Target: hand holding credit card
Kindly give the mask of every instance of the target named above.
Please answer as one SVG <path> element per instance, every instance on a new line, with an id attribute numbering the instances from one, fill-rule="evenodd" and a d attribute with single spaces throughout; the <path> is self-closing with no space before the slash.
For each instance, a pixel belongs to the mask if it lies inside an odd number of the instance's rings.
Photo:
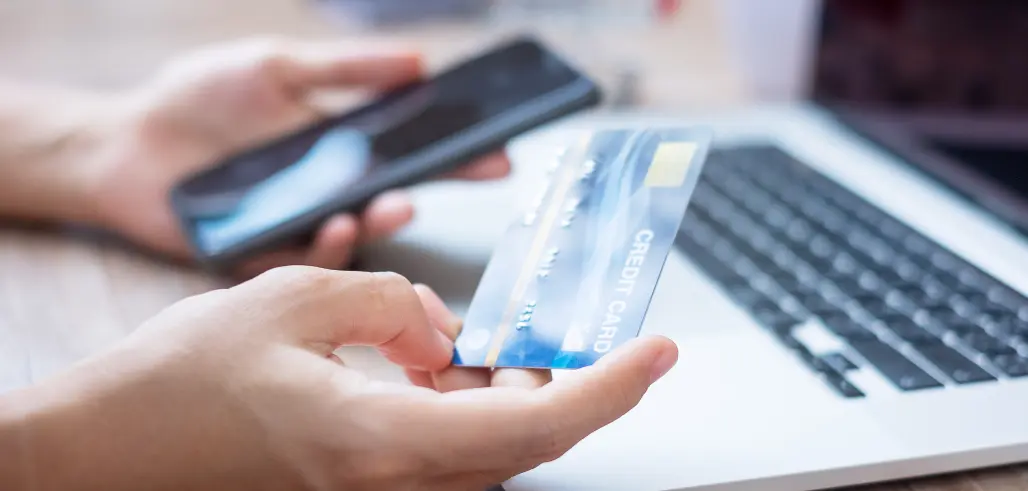
<path id="1" fill-rule="evenodd" d="M 495 250 L 466 315 L 464 328 L 455 344 L 454 364 L 459 366 L 575 369 L 591 365 L 606 353 L 638 335 L 657 282 L 699 176 L 712 134 L 703 128 L 629 128 L 585 132 L 561 152 L 532 205 L 511 226 Z"/>

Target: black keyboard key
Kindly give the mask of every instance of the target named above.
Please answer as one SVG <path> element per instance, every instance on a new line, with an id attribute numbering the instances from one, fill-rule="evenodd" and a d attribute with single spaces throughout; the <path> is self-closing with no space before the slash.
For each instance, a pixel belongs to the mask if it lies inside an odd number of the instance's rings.
<path id="1" fill-rule="evenodd" d="M 836 278 L 830 280 L 842 293 L 849 297 L 856 298 L 864 296 L 865 291 L 863 289 L 855 278 Z"/>
<path id="2" fill-rule="evenodd" d="M 955 276 L 949 273 L 937 271 L 932 275 L 937 281 L 949 291 L 955 294 L 964 294 L 968 295 L 978 293 L 982 293 L 975 288 L 970 286 L 969 286 L 961 281 Z"/>
<path id="3" fill-rule="evenodd" d="M 1012 348 L 1013 348 L 1023 355 L 1028 355 L 1028 334 L 1024 335 L 1019 335 L 1011 337 L 1008 342 Z"/>
<path id="4" fill-rule="evenodd" d="M 936 321 L 943 326 L 951 330 L 958 331 L 962 331 L 980 329 L 977 323 L 973 320 L 958 313 L 947 307 L 936 310 L 928 310 L 929 315 Z"/>
<path id="5" fill-rule="evenodd" d="M 782 246 L 771 251 L 770 257 L 773 263 L 779 267 L 794 273 L 798 260 L 788 247 Z"/>
<path id="6" fill-rule="evenodd" d="M 841 396 L 850 399 L 862 398 L 866 395 L 847 380 L 840 374 L 833 372 L 820 372 L 820 377 L 833 389 Z"/>
<path id="7" fill-rule="evenodd" d="M 893 348 L 877 340 L 859 340 L 850 342 L 851 346 L 864 358 L 896 386 L 903 391 L 910 391 L 938 387 L 942 387 L 941 383 L 936 380 Z"/>
<path id="8" fill-rule="evenodd" d="M 732 268 L 720 261 L 706 250 L 700 247 L 692 241 L 679 235 L 679 237 L 676 241 L 676 245 L 689 256 L 693 263 L 717 283 L 724 285 L 732 285 L 745 283 L 745 279 Z"/>
<path id="9" fill-rule="evenodd" d="M 871 316 L 883 322 L 888 323 L 900 321 L 908 321 L 913 317 L 913 312 L 895 307 L 891 305 L 885 300 L 878 298 L 866 298 L 858 301 L 858 304 Z"/>
<path id="10" fill-rule="evenodd" d="M 830 259 L 835 257 L 839 253 L 839 249 L 831 239 L 824 235 L 817 235 L 812 237 L 806 245 L 812 255 L 819 258 L 826 259 Z"/>
<path id="11" fill-rule="evenodd" d="M 774 204 L 774 199 L 766 193 L 756 188 L 752 188 L 749 192 L 741 197 L 744 206 L 753 214 L 762 214 L 766 209 Z"/>
<path id="12" fill-rule="evenodd" d="M 948 306 L 956 313 L 961 316 L 967 318 L 975 318 L 979 311 L 974 304 L 970 302 L 960 295 L 955 295 L 950 297 L 947 301 Z"/>
<path id="13" fill-rule="evenodd" d="M 759 324 L 768 329 L 775 332 L 790 332 L 792 328 L 799 324 L 801 321 L 792 315 L 782 311 L 776 307 L 772 308 L 764 308 L 753 311 L 753 315 Z"/>
<path id="14" fill-rule="evenodd" d="M 791 275 L 785 276 L 773 277 L 774 281 L 778 284 L 781 289 L 793 296 L 802 297 L 817 293 L 817 286 L 804 281 Z"/>
<path id="15" fill-rule="evenodd" d="M 952 380 L 959 384 L 964 384 L 995 380 L 995 378 L 979 366 L 960 353 L 945 344 L 935 343 L 916 347 L 917 351 Z"/>
<path id="16" fill-rule="evenodd" d="M 879 278 L 882 283 L 894 289 L 904 286 L 909 283 L 902 277 L 891 267 L 877 265 L 870 270 Z"/>
<path id="17" fill-rule="evenodd" d="M 800 303 L 811 313 L 818 317 L 822 317 L 842 314 L 843 312 L 839 305 L 826 299 L 820 293 L 812 293 L 810 294 L 798 297 Z"/>
<path id="18" fill-rule="evenodd" d="M 864 272 L 859 276 L 858 281 L 859 286 L 866 292 L 884 298 L 888 292 L 893 288 L 876 275 L 870 272 Z"/>
<path id="19" fill-rule="evenodd" d="M 941 332 L 953 332 L 958 336 L 962 336 L 972 332 L 981 332 L 981 327 L 971 321 L 964 319 L 954 322 L 943 323 L 928 315 L 921 312 L 914 317 L 915 322 L 925 328 L 934 328 Z"/>
<path id="20" fill-rule="evenodd" d="M 960 270 L 963 269 L 966 263 L 952 254 L 941 249 L 936 246 L 936 250 L 931 253 L 929 259 L 933 267 L 938 270 L 947 272 L 955 277 L 959 275 Z M 963 283 L 958 279 L 957 283 Z"/>
<path id="21" fill-rule="evenodd" d="M 755 306 L 772 304 L 764 293 L 758 291 L 747 285 L 741 285 L 728 288 L 726 292 L 737 304 L 748 310 L 752 310 Z"/>
<path id="22" fill-rule="evenodd" d="M 985 326 L 987 330 L 995 335 L 1012 337 L 1023 336 L 1028 336 L 1028 322 L 1013 315 L 1008 316 L 1000 319 L 989 319 Z"/>
<path id="23" fill-rule="evenodd" d="M 840 234 L 847 228 L 847 219 L 845 215 L 838 211 L 832 208 L 826 208 L 819 211 L 816 215 L 811 217 L 812 222 L 824 231 L 833 234 Z"/>
<path id="24" fill-rule="evenodd" d="M 794 353 L 813 371 L 822 373 L 827 372 L 832 372 L 835 370 L 830 365 L 820 358 L 813 355 L 806 346 L 802 345 L 802 343 L 797 342 L 798 346 L 794 346 L 793 349 Z"/>
<path id="25" fill-rule="evenodd" d="M 997 356 L 992 359 L 992 363 L 1005 374 L 1010 377 L 1023 377 L 1028 376 L 1028 358 L 1010 354 Z"/>
<path id="26" fill-rule="evenodd" d="M 832 268 L 831 273 L 835 273 L 839 275 L 838 277 L 847 277 L 856 278 L 865 271 L 865 268 L 851 255 L 847 253 L 838 253 L 832 259 Z"/>
<path id="27" fill-rule="evenodd" d="M 902 247 L 916 258 L 924 258 L 929 255 L 937 247 L 922 236 L 915 234 L 913 234 L 906 237 L 902 243 Z M 926 264 L 930 265 L 930 261 Z M 920 262 L 919 260 L 915 262 Z"/>
<path id="28" fill-rule="evenodd" d="M 919 281 L 919 288 L 932 298 L 945 299 L 952 295 L 953 292 L 947 288 L 933 276 L 926 274 Z"/>
<path id="29" fill-rule="evenodd" d="M 1008 288 L 996 286 L 988 290 L 989 300 L 1012 311 L 1016 311 L 1023 306 L 1028 305 L 1028 299 L 1026 299 L 1018 293 Z"/>
<path id="30" fill-rule="evenodd" d="M 924 308 L 924 307 L 915 303 L 909 298 L 899 291 L 893 290 L 888 293 L 885 297 L 885 300 L 888 306 L 894 310 L 908 317 L 912 317 L 920 310 Z"/>
<path id="31" fill-rule="evenodd" d="M 890 323 L 883 323 L 885 328 L 893 332 L 896 336 L 912 345 L 923 345 L 927 344 L 938 343 L 940 339 L 922 327 L 909 320 L 902 320 Z"/>
<path id="32" fill-rule="evenodd" d="M 983 304 L 978 306 L 977 306 L 980 313 L 996 321 L 1010 317 L 1017 317 L 1017 312 L 1003 305 L 999 304 L 990 300 Z"/>
<path id="33" fill-rule="evenodd" d="M 892 267 L 896 274 L 905 281 L 913 283 L 921 281 L 925 274 L 924 271 L 908 258 L 904 257 L 902 258 L 898 258 L 893 261 Z"/>
<path id="34" fill-rule="evenodd" d="M 807 350 L 798 340 L 793 337 L 791 332 L 777 331 L 771 331 L 783 345 L 790 350 L 796 351 Z"/>
<path id="35" fill-rule="evenodd" d="M 812 238 L 815 232 L 807 221 L 799 219 L 795 219 L 788 225 L 784 231 L 785 236 L 791 242 L 799 244 L 805 244 Z"/>
<path id="36" fill-rule="evenodd" d="M 785 206 L 775 205 L 765 211 L 763 217 L 767 225 L 775 229 L 784 230 L 795 217 Z"/>
<path id="37" fill-rule="evenodd" d="M 898 221 L 887 217 L 880 220 L 877 230 L 880 234 L 894 244 L 900 245 L 907 235 L 911 233 L 909 229 Z"/>
<path id="38" fill-rule="evenodd" d="M 991 356 L 998 355 L 1015 354 L 1016 352 L 1011 346 L 989 335 L 983 331 L 972 331 L 960 337 L 961 341 L 972 350 Z"/>
<path id="39" fill-rule="evenodd" d="M 856 217 L 873 228 L 877 229 L 881 225 L 879 224 L 888 218 L 885 214 L 873 207 L 865 203 L 861 203 L 862 206 L 857 207 L 854 209 Z"/>
<path id="40" fill-rule="evenodd" d="M 987 293 L 993 287 L 997 286 L 996 282 L 975 269 L 968 267 L 959 270 L 956 274 L 960 281 L 965 285 L 978 291 Z"/>
<path id="41" fill-rule="evenodd" d="M 762 261 L 757 262 L 759 268 L 768 276 L 780 284 L 779 278 L 786 280 L 793 280 L 793 275 L 794 271 L 782 267 L 776 264 L 770 258 L 763 258 Z"/>
<path id="42" fill-rule="evenodd" d="M 858 304 L 871 315 L 880 319 L 893 309 L 887 303 L 884 299 L 872 296 L 873 297 L 868 297 L 857 300 L 857 304 Z"/>
<path id="43" fill-rule="evenodd" d="M 900 290 L 905 297 L 910 301 L 910 303 L 924 309 L 939 309 L 949 304 L 944 298 L 938 298 L 919 288 L 915 288 L 913 289 L 906 289 Z"/>
<path id="44" fill-rule="evenodd" d="M 848 371 L 858 369 L 857 365 L 844 355 L 840 353 L 834 353 L 830 354 L 824 355 L 821 358 L 824 362 L 830 366 L 836 371 L 843 374 Z"/>
<path id="45" fill-rule="evenodd" d="M 824 324 L 830 331 L 843 338 L 851 341 L 862 340 L 871 340 L 876 339 L 876 335 L 870 330 L 863 326 L 847 315 L 837 315 L 823 319 Z"/>

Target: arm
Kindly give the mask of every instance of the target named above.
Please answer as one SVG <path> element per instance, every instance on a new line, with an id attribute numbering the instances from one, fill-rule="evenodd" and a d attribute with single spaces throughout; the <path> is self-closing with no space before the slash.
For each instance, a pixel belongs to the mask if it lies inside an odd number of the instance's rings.
<path id="1" fill-rule="evenodd" d="M 96 210 L 89 196 L 99 176 L 94 170 L 98 167 L 88 164 L 103 158 L 104 153 L 114 150 L 104 147 L 111 139 L 105 136 L 115 131 L 119 112 L 116 99 L 96 94 L 39 88 L 30 88 L 0 81 L 0 217 L 20 220 L 54 222 L 70 221 L 96 223 Z"/>
<path id="2" fill-rule="evenodd" d="M 53 424 L 68 415 L 70 395 L 66 394 L 62 397 L 54 397 L 55 393 L 36 387 L 31 387 L 0 396 L 0 447 L 3 451 L 4 458 L 0 460 L 0 489 L 16 491 L 52 489 L 54 476 L 66 475 L 72 466 L 51 449 L 59 451 L 60 447 L 47 449 L 42 442 L 47 438 L 45 434 L 61 427 L 61 423 Z M 46 469 L 45 475 L 40 473 L 40 469 Z"/>
<path id="3" fill-rule="evenodd" d="M 30 489 L 30 484 L 27 477 L 28 461 L 28 451 L 25 441 L 25 432 L 27 415 L 22 396 L 15 394 L 11 394 L 0 397 L 0 448 L 4 449 L 5 458 L 0 459 L 0 488 L 16 490 Z"/>

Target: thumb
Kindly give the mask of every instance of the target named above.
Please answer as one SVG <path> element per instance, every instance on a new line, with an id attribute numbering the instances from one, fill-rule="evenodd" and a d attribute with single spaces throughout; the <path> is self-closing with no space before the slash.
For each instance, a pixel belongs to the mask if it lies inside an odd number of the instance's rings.
<path id="1" fill-rule="evenodd" d="M 421 57 L 417 53 L 399 50 L 362 50 L 356 53 L 351 46 L 343 46 L 339 44 L 309 42 L 284 45 L 280 47 L 281 51 L 278 55 L 281 73 L 288 85 L 300 91 L 325 88 L 368 87 L 378 89 L 390 87 L 414 80 L 420 77 L 423 72 Z"/>
<path id="2" fill-rule="evenodd" d="M 559 440 L 572 445 L 602 427 L 618 419 L 637 405 L 650 386 L 669 371 L 677 363 L 678 351 L 674 342 L 664 337 L 654 336 L 632 340 L 599 360 L 595 365 L 572 372 L 567 376 L 539 389 L 546 406 L 552 409 L 554 420 L 564 423 L 564 428 L 557 427 Z M 560 417 L 565 411 L 576 414 L 575 418 Z"/>
<path id="3" fill-rule="evenodd" d="M 449 392 L 437 400 L 442 404 L 434 409 L 424 409 L 418 414 L 424 427 L 448 429 L 433 441 L 434 448 L 461 455 L 462 465 L 484 469 L 512 467 L 511 462 L 527 457 L 551 460 L 561 455 L 589 435 L 619 418 L 636 406 L 652 384 L 673 367 L 677 360 L 677 346 L 665 337 L 647 337 L 633 340 L 602 358 L 593 366 L 569 372 L 542 387 L 529 392 L 507 388 L 494 388 Z"/>

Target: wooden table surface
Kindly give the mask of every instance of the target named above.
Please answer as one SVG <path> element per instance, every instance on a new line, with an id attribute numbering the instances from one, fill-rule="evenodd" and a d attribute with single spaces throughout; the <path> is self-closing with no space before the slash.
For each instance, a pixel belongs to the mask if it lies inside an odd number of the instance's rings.
<path id="1" fill-rule="evenodd" d="M 311 0 L 150 0 L 137 2 L 120 0 L 0 0 L 0 76 L 109 89 L 134 85 L 174 53 L 193 46 L 250 35 L 279 34 L 310 38 L 344 38 L 362 46 L 397 39 L 424 49 L 430 66 L 437 66 L 471 51 L 505 32 L 503 28 L 459 25 L 406 28 L 389 32 L 365 32 L 325 16 L 311 6 Z M 0 387 L 22 378 L 38 380 L 118 341 L 147 318 L 175 300 L 216 287 L 219 281 L 187 268 L 168 265 L 122 249 L 71 235 L 0 228 L 0 356 L 9 358 L 0 377 Z M 642 75 L 639 84 L 640 104 L 665 108 L 739 104 L 746 101 L 746 90 L 731 62 L 720 28 L 716 0 L 692 0 L 679 19 L 670 25 L 640 30 L 624 27 L 616 39 L 607 39 L 597 30 L 541 28 L 540 33 L 608 84 L 613 84 L 615 70 L 631 54 L 646 53 L 632 61 Z M 1006 491 L 1028 489 L 1028 469 L 1010 468 L 883 485 L 866 489 L 937 491 L 949 490 Z M 369 351 L 355 348 L 342 354 L 349 364 L 361 367 L 382 378 L 398 378 L 399 372 Z M 2 351 L 13 343 L 29 351 Z"/>

